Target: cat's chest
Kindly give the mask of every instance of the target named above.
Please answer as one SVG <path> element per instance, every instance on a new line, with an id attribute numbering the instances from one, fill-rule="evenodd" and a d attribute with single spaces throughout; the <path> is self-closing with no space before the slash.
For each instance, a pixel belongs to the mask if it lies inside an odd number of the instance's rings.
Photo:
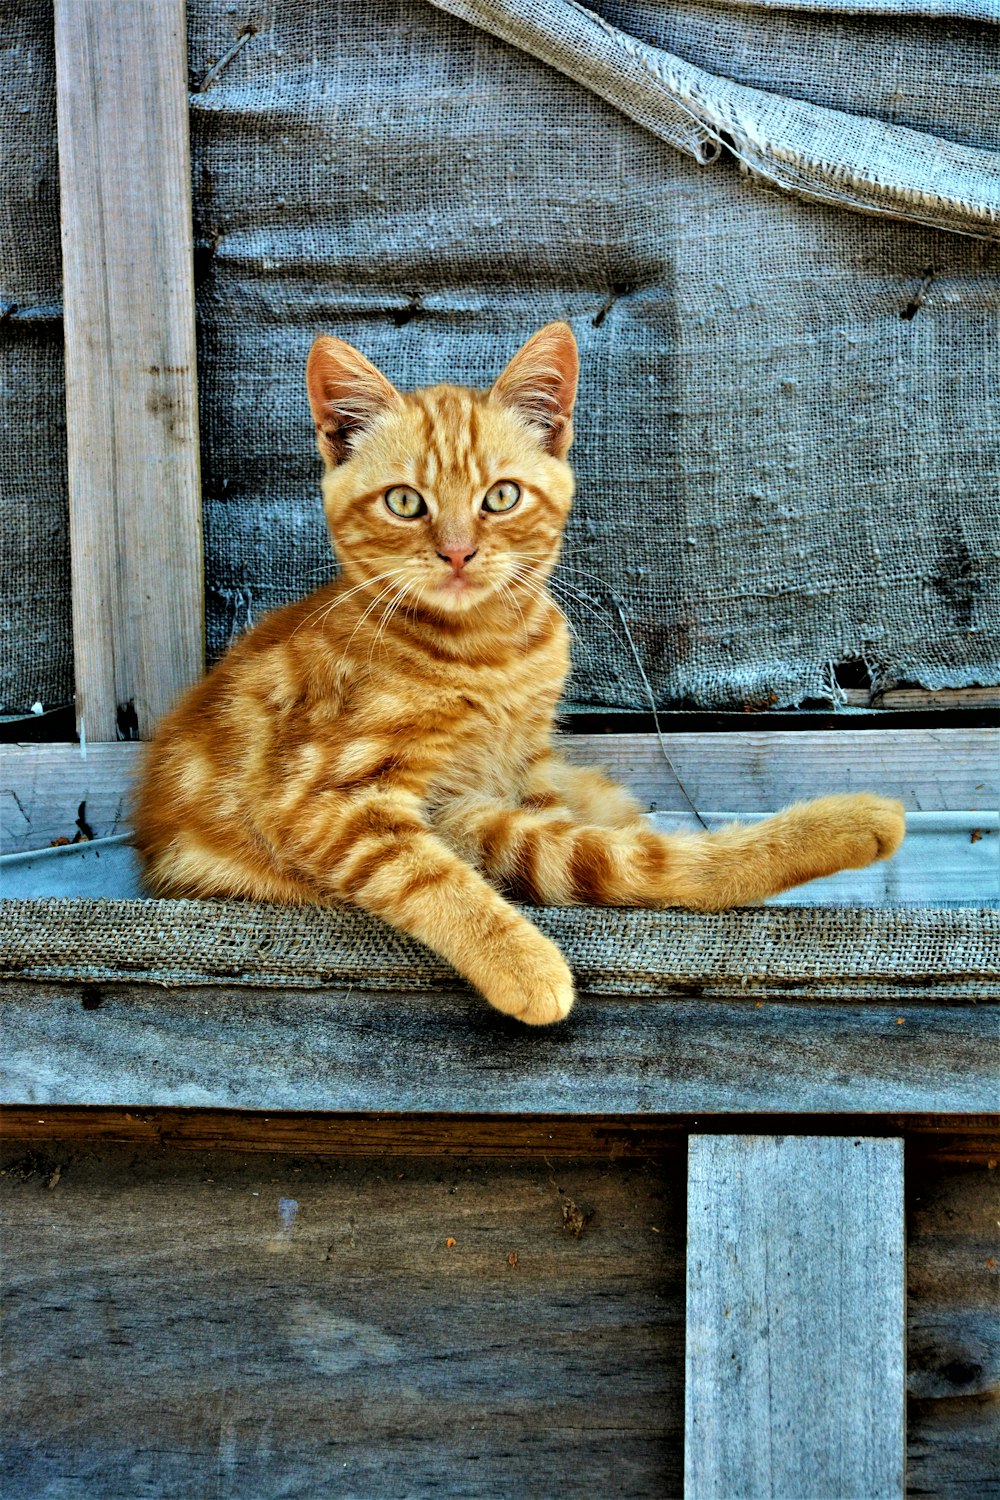
<path id="1" fill-rule="evenodd" d="M 534 738 L 539 726 L 549 723 L 560 693 L 561 678 L 524 667 L 520 671 L 503 673 L 464 671 L 447 684 L 440 684 L 430 697 L 423 719 L 438 745 L 442 759 L 462 758 L 466 763 L 485 761 L 500 755 L 518 757 L 522 745 Z"/>
<path id="2" fill-rule="evenodd" d="M 380 711 L 395 722 L 394 741 L 411 768 L 419 772 L 428 786 L 446 785 L 455 790 L 477 790 L 507 784 L 518 775 L 526 760 L 536 752 L 539 740 L 547 737 L 564 678 L 557 660 L 523 659 L 502 665 L 457 664 L 446 673 L 424 680 L 401 680 L 387 697 L 384 683 Z"/>

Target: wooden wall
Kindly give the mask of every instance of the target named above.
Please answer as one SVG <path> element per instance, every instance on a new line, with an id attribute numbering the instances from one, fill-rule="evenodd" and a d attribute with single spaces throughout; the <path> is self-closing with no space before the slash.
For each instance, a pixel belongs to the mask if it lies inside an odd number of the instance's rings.
<path id="1" fill-rule="evenodd" d="M 300 1155 L 270 1151 L 258 1120 L 241 1146 L 238 1117 L 219 1115 L 213 1128 L 227 1149 L 202 1150 L 206 1121 L 190 1133 L 193 1150 L 146 1144 L 158 1121 L 136 1121 L 132 1142 L 89 1139 L 8 1140 L 0 1185 L 7 1232 L 7 1389 L 2 1494 L 118 1497 L 491 1495 L 678 1496 L 683 1472 L 685 1141 L 664 1128 L 512 1121 L 488 1129 L 470 1127 L 470 1153 L 462 1153 L 461 1122 L 401 1120 L 366 1135 L 363 1120 L 344 1138 L 349 1154 L 326 1155 L 299 1122 Z M 943 1142 L 937 1135 L 913 1137 L 907 1152 L 908 1304 L 908 1495 L 983 1499 L 1000 1494 L 1000 1364 L 997 1154 L 1000 1139 Z"/>
<path id="2" fill-rule="evenodd" d="M 7 1481 L 10 1495 L 56 1494 L 130 1500 L 136 1497 L 491 1495 L 517 1496 L 678 1494 L 683 1468 L 684 1158 L 650 1162 L 313 1159 L 104 1149 L 61 1153 L 57 1182 L 52 1154 L 20 1155 L 2 1181 L 12 1273 L 7 1332 L 9 1356 Z"/>

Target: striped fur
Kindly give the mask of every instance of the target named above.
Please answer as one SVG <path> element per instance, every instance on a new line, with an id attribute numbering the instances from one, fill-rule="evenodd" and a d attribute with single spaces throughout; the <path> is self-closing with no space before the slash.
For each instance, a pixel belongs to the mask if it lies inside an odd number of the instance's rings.
<path id="1" fill-rule="evenodd" d="M 137 843 L 151 887 L 165 895 L 246 897 L 279 902 L 356 902 L 437 950 L 501 1010 L 535 1025 L 559 1020 L 573 1004 L 572 979 L 560 951 L 506 900 L 716 909 L 759 900 L 800 882 L 890 856 L 903 836 L 900 805 L 863 793 L 800 804 L 761 824 L 707 835 L 665 836 L 650 830 L 633 798 L 598 772 L 571 767 L 551 749 L 553 718 L 568 668 L 567 624 L 544 586 L 556 561 L 573 491 L 569 449 L 577 354 L 568 326 L 553 323 L 533 337 L 487 393 L 443 385 L 402 395 L 355 350 L 335 339 L 318 339 L 309 362 L 308 387 L 324 464 L 323 503 L 342 572 L 334 584 L 268 617 L 245 636 L 163 722 L 148 750 L 137 804 Z M 391 513 L 384 497 L 395 487 L 417 492 L 427 512 L 410 519 Z M 497 515 L 482 509 L 486 494 L 502 479 L 520 486 L 514 509 Z"/>

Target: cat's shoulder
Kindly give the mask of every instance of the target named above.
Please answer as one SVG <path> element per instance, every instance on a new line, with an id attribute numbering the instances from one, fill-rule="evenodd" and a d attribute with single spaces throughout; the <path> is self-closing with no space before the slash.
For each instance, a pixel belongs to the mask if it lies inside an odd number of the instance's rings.
<path id="1" fill-rule="evenodd" d="M 323 625 L 335 596 L 332 585 L 302 599 L 282 606 L 266 615 L 234 643 L 218 666 L 231 689 L 248 691 L 266 700 L 274 709 L 304 708 L 313 703 L 322 703 L 328 712 L 343 705 L 351 678 L 351 661 L 335 649 Z"/>

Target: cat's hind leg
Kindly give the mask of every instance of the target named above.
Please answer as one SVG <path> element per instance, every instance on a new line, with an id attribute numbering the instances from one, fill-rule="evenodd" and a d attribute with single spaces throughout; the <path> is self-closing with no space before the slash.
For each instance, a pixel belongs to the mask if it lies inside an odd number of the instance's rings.
<path id="1" fill-rule="evenodd" d="M 561 810 L 580 823 L 609 828 L 623 828 L 643 824 L 643 808 L 633 795 L 598 769 L 570 763 L 557 754 L 550 752 L 540 756 L 530 764 L 524 775 L 520 799 L 521 805 L 531 810 L 550 811 Z"/>
<path id="2" fill-rule="evenodd" d="M 793 806 L 760 823 L 698 834 L 662 834 L 642 823 L 614 829 L 576 822 L 563 808 L 530 809 L 473 796 L 457 799 L 437 823 L 446 839 L 502 889 L 518 897 L 549 905 L 589 904 L 718 910 L 753 903 L 805 882 L 847 868 L 861 868 L 893 854 L 904 834 L 904 814 L 899 803 L 867 794 L 826 797 Z"/>

